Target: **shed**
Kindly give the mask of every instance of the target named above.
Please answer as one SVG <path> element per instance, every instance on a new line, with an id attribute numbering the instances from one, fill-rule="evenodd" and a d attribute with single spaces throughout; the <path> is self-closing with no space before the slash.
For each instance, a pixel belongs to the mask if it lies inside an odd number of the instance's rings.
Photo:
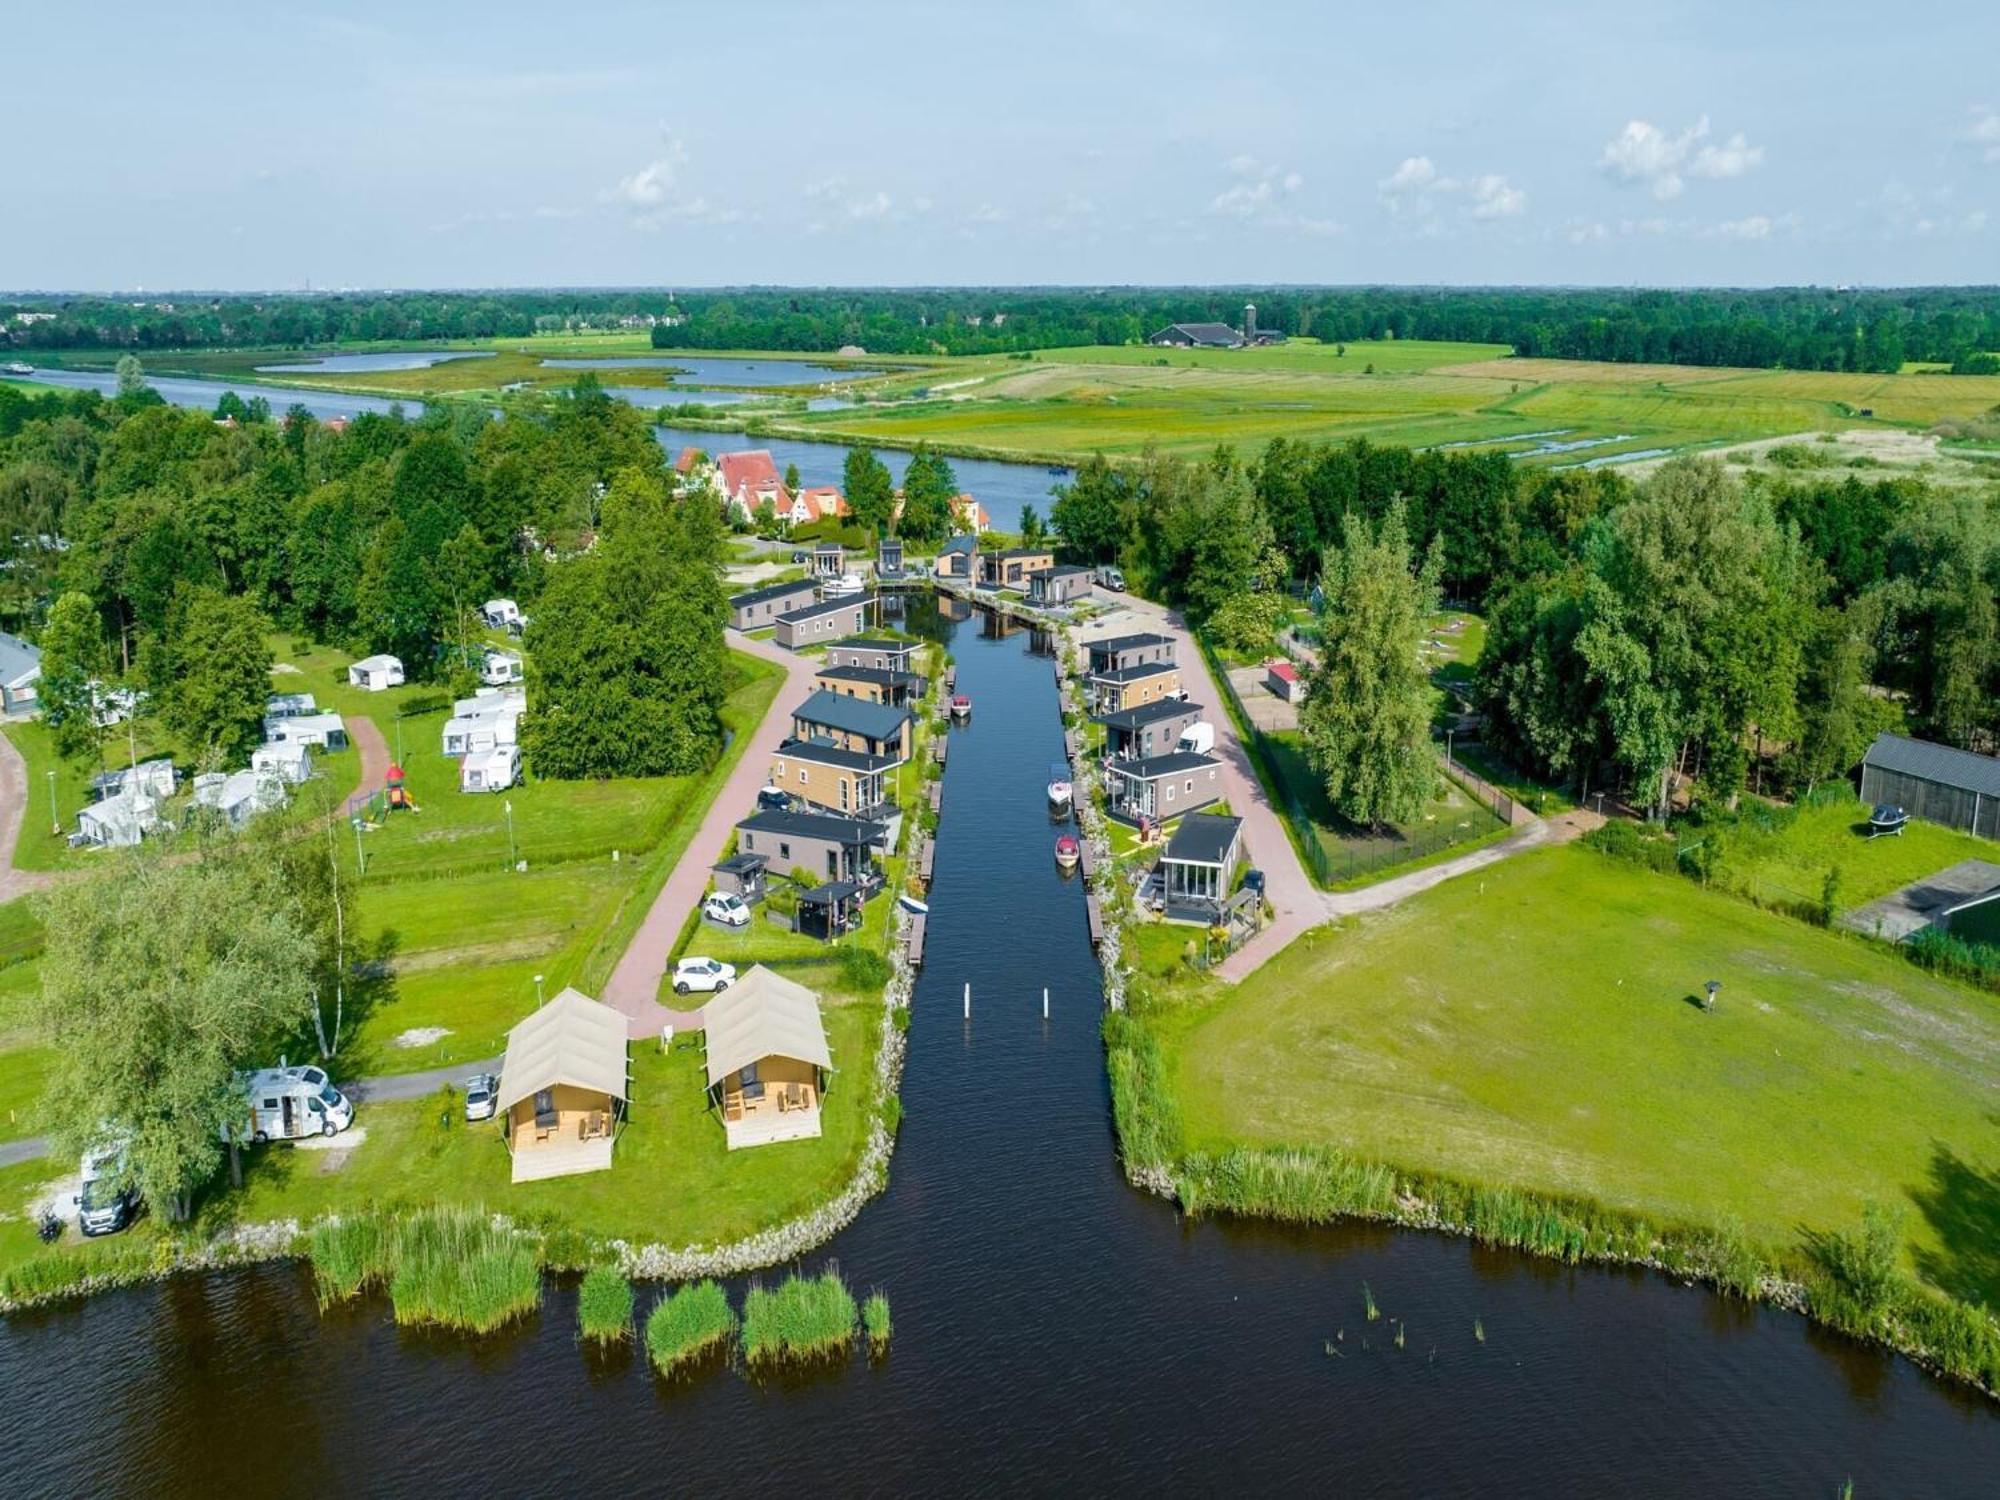
<path id="1" fill-rule="evenodd" d="M 512 1155 L 512 1181 L 519 1182 L 605 1169 L 611 1165 L 613 1142 L 627 1096 L 627 1020 L 623 1014 L 569 987 L 509 1031 L 495 1108 Z"/>
<path id="2" fill-rule="evenodd" d="M 850 880 L 829 881 L 799 895 L 795 931 L 828 942 L 836 940 L 861 923 L 864 896 L 861 886 Z"/>
<path id="3" fill-rule="evenodd" d="M 1863 756 L 1859 790 L 1864 803 L 1899 805 L 1912 816 L 1988 838 L 2000 838 L 2000 759 L 1950 747 L 1882 732 Z"/>
<path id="4" fill-rule="evenodd" d="M 383 691 L 405 683 L 404 665 L 396 656 L 385 654 L 377 654 L 358 660 L 348 668 L 349 685 L 369 691 Z"/>
<path id="5" fill-rule="evenodd" d="M 716 891 L 734 894 L 750 904 L 760 900 L 764 896 L 766 861 L 762 856 L 748 853 L 737 853 L 711 866 Z"/>
<path id="6" fill-rule="evenodd" d="M 1267 665 L 1265 686 L 1275 696 L 1288 703 L 1297 702 L 1302 695 L 1303 684 L 1297 667 L 1288 660 L 1278 660 Z"/>
<path id="7" fill-rule="evenodd" d="M 821 1100 L 833 1067 L 816 992 L 759 965 L 704 1005 L 707 1090 L 724 1126 L 728 1150 L 821 1135 Z"/>
<path id="8" fill-rule="evenodd" d="M 41 652 L 39 648 L 11 634 L 0 632 L 0 711 L 10 716 L 30 712 L 36 705 L 41 668 Z"/>

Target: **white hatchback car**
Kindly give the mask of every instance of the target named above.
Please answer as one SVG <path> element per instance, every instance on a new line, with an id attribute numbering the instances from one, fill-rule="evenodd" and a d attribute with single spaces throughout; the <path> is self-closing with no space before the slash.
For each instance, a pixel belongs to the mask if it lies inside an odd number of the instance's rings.
<path id="1" fill-rule="evenodd" d="M 673 987 L 677 994 L 686 994 L 694 991 L 720 992 L 736 979 L 737 971 L 734 966 L 706 957 L 690 957 L 680 960 L 674 971 Z"/>
<path id="2" fill-rule="evenodd" d="M 728 892 L 716 892 L 709 895 L 703 904 L 702 913 L 704 918 L 727 926 L 739 928 L 748 925 L 751 919 L 750 908 L 738 895 Z"/>

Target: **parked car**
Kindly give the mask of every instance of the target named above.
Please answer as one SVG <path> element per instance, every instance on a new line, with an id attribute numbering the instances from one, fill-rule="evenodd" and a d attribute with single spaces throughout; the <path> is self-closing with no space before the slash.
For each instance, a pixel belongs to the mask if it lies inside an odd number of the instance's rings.
<path id="1" fill-rule="evenodd" d="M 135 1187 L 110 1176 L 99 1176 L 83 1182 L 78 1199 L 78 1222 L 82 1234 L 91 1237 L 119 1232 L 129 1225 L 137 1209 L 138 1195 Z"/>
<path id="2" fill-rule="evenodd" d="M 1213 750 L 1215 739 L 1214 726 L 1204 721 L 1198 721 L 1188 726 L 1182 734 L 1176 748 L 1182 753 L 1208 754 Z"/>
<path id="3" fill-rule="evenodd" d="M 744 927 L 751 921 L 750 907 L 737 895 L 729 892 L 714 892 L 703 902 L 702 913 L 704 918 L 731 927 Z"/>
<path id="4" fill-rule="evenodd" d="M 677 962 L 672 986 L 677 994 L 686 994 L 694 991 L 709 992 L 721 992 L 737 977 L 736 967 L 707 957 L 689 957 Z"/>
<path id="5" fill-rule="evenodd" d="M 811 560 L 808 552 L 804 550 L 794 550 L 791 555 L 791 562 L 795 565 L 805 564 Z"/>
<path id="6" fill-rule="evenodd" d="M 759 789 L 757 800 L 757 811 L 789 811 L 791 806 L 791 796 L 781 788 L 767 785 Z"/>
<path id="7" fill-rule="evenodd" d="M 464 1108 L 465 1118 L 469 1121 L 483 1121 L 493 1118 L 497 1109 L 498 1078 L 491 1074 L 478 1074 L 468 1079 L 465 1086 Z"/>

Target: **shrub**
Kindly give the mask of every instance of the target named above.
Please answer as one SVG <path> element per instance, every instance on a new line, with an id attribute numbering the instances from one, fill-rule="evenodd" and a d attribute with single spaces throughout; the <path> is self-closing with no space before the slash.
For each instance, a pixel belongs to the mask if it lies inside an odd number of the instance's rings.
<path id="1" fill-rule="evenodd" d="M 840 946 L 838 964 L 843 987 L 856 992 L 867 992 L 881 989 L 889 980 L 889 965 L 882 955 L 859 943 L 848 943 Z"/>
<path id="2" fill-rule="evenodd" d="M 816 1277 L 790 1276 L 775 1289 L 753 1286 L 746 1297 L 742 1325 L 742 1347 L 750 1363 L 802 1362 L 837 1357 L 850 1349 L 857 1323 L 857 1306 L 837 1269 L 830 1268 Z"/>
<path id="3" fill-rule="evenodd" d="M 868 1295 L 862 1306 L 862 1320 L 871 1354 L 878 1357 L 887 1351 L 893 1332 L 889 1303 L 885 1293 L 877 1290 Z"/>
<path id="4" fill-rule="evenodd" d="M 629 1281 L 619 1270 L 606 1265 L 590 1267 L 579 1287 L 577 1310 L 580 1334 L 586 1339 L 602 1343 L 621 1342 L 630 1335 L 634 1308 L 633 1290 Z"/>
<path id="5" fill-rule="evenodd" d="M 645 1340 L 650 1359 L 661 1374 L 671 1374 L 681 1366 L 730 1341 L 739 1324 L 724 1289 L 714 1280 L 705 1280 L 676 1291 L 655 1306 L 645 1324 Z"/>

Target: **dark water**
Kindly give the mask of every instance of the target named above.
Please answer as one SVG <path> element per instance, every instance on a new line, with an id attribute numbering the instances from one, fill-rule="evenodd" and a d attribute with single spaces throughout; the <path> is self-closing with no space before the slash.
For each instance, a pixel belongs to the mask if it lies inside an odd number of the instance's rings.
<path id="1" fill-rule="evenodd" d="M 1071 477 L 1069 470 L 1053 473 L 1044 465 L 952 457 L 949 461 L 962 491 L 971 493 L 987 509 L 993 529 L 1017 532 L 1023 505 L 1032 505 L 1046 521 L 1052 501 L 1050 487 Z M 658 426 L 654 433 L 672 454 L 692 445 L 711 455 L 748 449 L 769 449 L 781 474 L 788 464 L 796 464 L 806 485 L 843 484 L 843 464 L 849 450 L 846 444 Z M 911 455 L 898 449 L 876 448 L 875 453 L 900 485 Z"/>
<path id="2" fill-rule="evenodd" d="M 679 377 L 714 386 L 802 386 L 854 380 L 883 373 L 880 369 L 823 365 L 799 360 L 723 358 L 691 354 L 678 354 L 547 358 L 540 362 L 547 369 L 606 370 L 645 368 L 670 368 L 684 373 Z"/>
<path id="3" fill-rule="evenodd" d="M 713 1493 L 752 1477 L 821 1493 L 1206 1493 L 1278 1486 L 1293 1494 L 1829 1496 L 1851 1474 L 1861 1497 L 1993 1495 L 2000 1472 L 2000 1413 L 1930 1382 L 1906 1363 L 1847 1346 L 1788 1315 L 1749 1309 L 1643 1275 L 1557 1268 L 1427 1235 L 1181 1222 L 1168 1205 L 1128 1189 L 1115 1163 L 1080 887 L 1056 871 L 1042 784 L 1060 748 L 1050 665 L 1027 636 L 938 623 L 934 610 L 915 623 L 951 634 L 974 720 L 953 735 L 926 970 L 915 1000 L 902 1136 L 888 1192 L 808 1266 L 836 1259 L 855 1287 L 888 1290 L 898 1331 L 888 1362 L 762 1385 L 726 1369 L 668 1386 L 631 1354 L 600 1360 L 575 1343 L 573 1296 L 557 1290 L 533 1323 L 486 1342 L 398 1331 L 380 1302 L 321 1319 L 299 1267 L 185 1278 L 0 1323 L 0 1481 L 10 1495 L 136 1491 L 205 1495 L 272 1492 L 455 1494 Z M 1363 1321 L 1364 1280 L 1385 1309 L 1384 1323 Z M 973 1016 L 961 1019 L 961 985 L 971 981 Z"/>

